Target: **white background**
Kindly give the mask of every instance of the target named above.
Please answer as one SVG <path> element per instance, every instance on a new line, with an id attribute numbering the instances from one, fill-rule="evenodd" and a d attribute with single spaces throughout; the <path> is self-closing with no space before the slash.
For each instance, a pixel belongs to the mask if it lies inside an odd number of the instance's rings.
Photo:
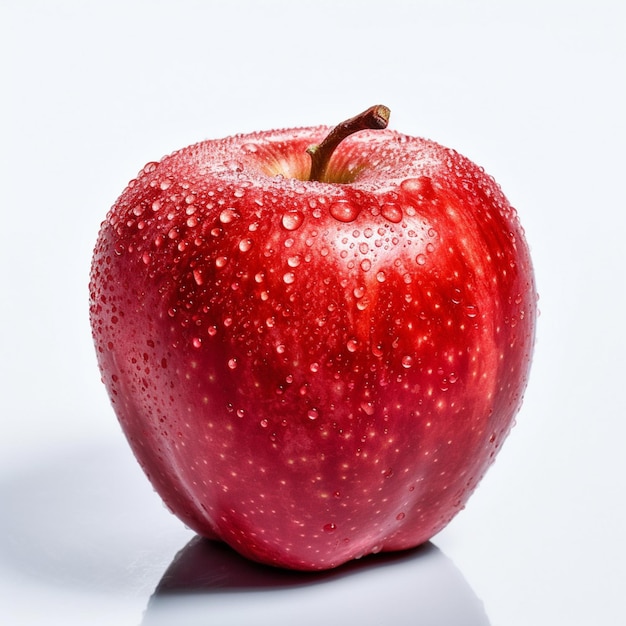
<path id="1" fill-rule="evenodd" d="M 525 405 L 499 458 L 464 511 L 432 541 L 440 552 L 303 587 L 295 596 L 278 588 L 209 594 L 179 603 L 172 623 L 200 624 L 295 623 L 291 610 L 304 611 L 300 624 L 315 614 L 317 623 L 371 623 L 531 625 L 626 624 L 625 312 L 626 308 L 625 104 L 625 5 L 620 0 L 493 2 L 485 0 L 203 2 L 199 1 L 105 2 L 2 0 L 0 7 L 0 199 L 0 351 L 0 622 L 4 624 L 145 624 L 159 621 L 158 602 L 144 615 L 150 597 L 174 555 L 193 536 L 161 506 L 131 457 L 99 380 L 88 324 L 88 270 L 99 224 L 111 204 L 144 163 L 193 142 L 244 131 L 337 122 L 379 101 L 392 109 L 391 127 L 406 133 L 431 137 L 466 154 L 494 175 L 520 213 L 534 257 L 541 307 L 534 367 Z M 466 606 L 467 595 L 485 609 L 461 609 L 452 623 L 442 607 Z"/>

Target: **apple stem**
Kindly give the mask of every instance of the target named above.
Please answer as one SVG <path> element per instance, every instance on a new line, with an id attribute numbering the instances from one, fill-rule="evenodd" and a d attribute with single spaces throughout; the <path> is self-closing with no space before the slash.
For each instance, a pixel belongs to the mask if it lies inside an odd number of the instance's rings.
<path id="1" fill-rule="evenodd" d="M 390 109 L 383 105 L 375 105 L 360 114 L 341 123 L 334 127 L 321 143 L 307 148 L 307 152 L 311 157 L 311 169 L 309 177 L 309 181 L 323 181 L 332 154 L 340 142 L 352 134 L 362 130 L 371 129 L 375 130 L 387 128 L 390 115 Z"/>

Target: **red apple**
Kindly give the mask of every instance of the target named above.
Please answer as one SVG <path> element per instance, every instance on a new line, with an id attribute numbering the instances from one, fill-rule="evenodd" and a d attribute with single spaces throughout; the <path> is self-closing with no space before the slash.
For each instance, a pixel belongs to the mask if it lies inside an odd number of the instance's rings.
<path id="1" fill-rule="evenodd" d="M 145 166 L 118 199 L 102 225 L 94 255 L 90 283 L 90 315 L 101 374 L 122 427 L 141 466 L 167 505 L 186 525 L 206 537 L 222 540 L 244 555 L 260 562 L 302 570 L 328 569 L 369 553 L 406 549 L 425 542 L 444 527 L 465 504 L 509 432 L 522 401 L 530 366 L 536 315 L 536 296 L 531 259 L 518 217 L 493 179 L 464 157 L 433 142 L 387 130 L 388 108 L 377 106 L 333 129 L 321 127 L 255 133 L 199 143 Z"/>

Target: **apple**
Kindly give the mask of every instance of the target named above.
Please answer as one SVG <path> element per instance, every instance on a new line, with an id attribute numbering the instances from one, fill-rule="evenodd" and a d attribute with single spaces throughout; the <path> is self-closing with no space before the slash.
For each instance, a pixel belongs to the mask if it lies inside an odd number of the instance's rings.
<path id="1" fill-rule="evenodd" d="M 518 216 L 492 178 L 465 157 L 430 140 L 406 136 L 386 128 L 390 110 L 378 105 L 334 128 L 318 127 L 254 133 L 201 142 L 145 166 L 119 197 L 101 227 L 90 274 L 90 317 L 101 375 L 122 428 L 140 465 L 170 510 L 199 535 L 225 542 L 244 556 L 263 563 L 300 570 L 329 569 L 366 554 L 406 549 L 422 544 L 442 529 L 464 506 L 507 436 L 522 402 L 531 363 L 536 317 L 536 292 L 530 255 Z"/>

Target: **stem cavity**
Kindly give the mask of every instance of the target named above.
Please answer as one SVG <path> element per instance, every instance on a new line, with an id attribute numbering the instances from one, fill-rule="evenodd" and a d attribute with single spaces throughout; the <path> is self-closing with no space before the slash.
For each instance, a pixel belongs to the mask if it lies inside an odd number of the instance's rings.
<path id="1" fill-rule="evenodd" d="M 347 137 L 359 131 L 369 129 L 375 130 L 387 128 L 390 115 L 390 109 L 383 105 L 375 105 L 358 115 L 335 126 L 320 144 L 310 146 L 306 151 L 311 157 L 311 168 L 309 180 L 314 181 L 323 181 L 332 155 L 337 146 Z"/>

